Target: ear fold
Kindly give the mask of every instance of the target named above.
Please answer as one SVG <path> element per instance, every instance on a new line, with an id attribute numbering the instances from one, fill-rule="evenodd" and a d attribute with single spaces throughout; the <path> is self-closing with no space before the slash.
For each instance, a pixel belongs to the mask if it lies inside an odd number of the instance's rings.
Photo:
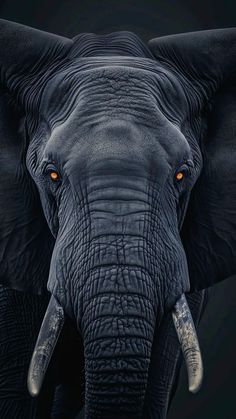
<path id="1" fill-rule="evenodd" d="M 18 290 L 31 292 L 36 294 L 40 294 L 46 290 L 47 280 L 51 254 L 53 245 L 53 241 L 44 217 L 36 188 L 27 171 L 25 164 L 26 142 L 21 121 L 21 117 L 9 103 L 9 96 L 1 90 L 0 93 L 0 283 L 5 286 Z"/>
<path id="2" fill-rule="evenodd" d="M 23 122 L 28 105 L 27 90 L 29 85 L 35 83 L 40 74 L 54 60 L 63 55 L 70 46 L 72 41 L 11 22 L 0 20 L 0 74 L 1 78 L 0 97 L 0 283 L 16 290 L 27 291 L 37 294 L 45 292 L 52 249 L 54 242 L 45 220 L 36 188 L 28 173 L 25 162 L 25 158 L 27 147 L 27 139 L 25 134 Z M 22 104 L 22 115 L 10 103 L 10 95 L 12 104 L 16 99 Z"/>
<path id="3" fill-rule="evenodd" d="M 225 29 L 166 37 L 150 41 L 153 52 L 162 63 L 185 78 L 188 84 L 187 95 L 197 95 L 201 106 L 200 112 L 207 127 L 200 145 L 203 160 L 203 167 L 199 178 L 192 191 L 186 217 L 182 230 L 182 237 L 188 261 L 191 285 L 192 290 L 203 289 L 236 273 L 236 88 L 235 84 L 236 52 L 236 29 Z M 211 102 L 207 112 L 207 102 Z"/>
<path id="4" fill-rule="evenodd" d="M 229 84 L 218 92 L 211 111 L 208 117 L 208 124 L 206 137 L 202 144 L 203 162 L 203 170 L 192 192 L 189 206 L 182 233 L 183 241 L 188 261 L 192 289 L 200 289 L 205 288 L 232 275 L 236 274 L 236 88 Z"/>
<path id="5" fill-rule="evenodd" d="M 225 82 L 225 80 L 235 74 L 236 56 L 236 28 L 231 28 L 227 29 L 221 29 L 202 31 L 162 37 L 150 40 L 148 44 L 152 52 L 158 61 L 171 68 L 177 70 L 180 74 L 185 76 L 190 82 L 196 86 L 201 86 L 201 90 L 200 94 L 204 95 L 206 93 L 215 92 L 221 82 Z"/>
<path id="6" fill-rule="evenodd" d="M 44 70 L 48 63 L 52 60 L 61 59 L 68 51 L 73 44 L 72 40 L 49 33 L 38 30 L 16 23 L 0 19 L 0 74 L 2 83 L 12 92 L 21 93 L 31 83 L 34 78 L 39 76 L 40 71 Z"/>

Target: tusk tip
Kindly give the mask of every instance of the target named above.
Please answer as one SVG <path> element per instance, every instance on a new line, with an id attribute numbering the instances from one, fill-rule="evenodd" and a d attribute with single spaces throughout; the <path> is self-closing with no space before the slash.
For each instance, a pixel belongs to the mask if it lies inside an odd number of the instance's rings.
<path id="1" fill-rule="evenodd" d="M 27 386 L 29 394 L 33 397 L 37 397 L 39 395 L 42 385 L 44 376 L 38 368 L 38 364 L 41 365 L 42 358 L 40 358 L 41 353 L 39 351 L 35 350 L 32 357 L 28 372 L 27 382 Z"/>
<path id="2" fill-rule="evenodd" d="M 188 374 L 189 390 L 192 393 L 197 393 L 200 389 L 203 379 L 203 366 L 200 348 L 194 323 L 185 295 L 183 294 L 176 303 L 172 312 L 172 316 L 175 328 L 186 364 Z"/>
<path id="3" fill-rule="evenodd" d="M 195 385 L 190 385 L 189 388 L 189 392 L 193 393 L 194 394 L 198 393 L 198 391 L 199 391 L 201 387 L 201 382 L 198 386 L 198 383 L 197 385 L 193 384 Z"/>
<path id="4" fill-rule="evenodd" d="M 28 386 L 28 391 L 31 397 L 36 397 L 38 396 L 40 392 L 41 386 L 36 384 L 32 379 L 28 379 L 27 388 Z"/>
<path id="5" fill-rule="evenodd" d="M 202 373 L 197 377 L 196 377 L 194 381 L 190 382 L 189 383 L 189 392 L 193 393 L 194 394 L 198 393 L 198 392 L 200 389 L 202 385 L 203 379 L 203 375 Z"/>
<path id="6" fill-rule="evenodd" d="M 31 360 L 28 373 L 27 385 L 29 394 L 33 397 L 37 397 L 39 395 L 48 366 L 51 360 L 52 355 L 63 327 L 64 323 L 64 313 L 63 309 L 56 300 L 54 296 L 51 296 L 47 310 L 45 314 L 35 347 Z"/>

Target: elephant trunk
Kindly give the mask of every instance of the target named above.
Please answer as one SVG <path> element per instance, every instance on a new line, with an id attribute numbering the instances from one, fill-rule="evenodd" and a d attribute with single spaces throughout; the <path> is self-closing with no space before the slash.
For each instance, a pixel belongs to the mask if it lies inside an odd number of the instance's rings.
<path id="1" fill-rule="evenodd" d="M 143 185 L 143 178 L 139 177 L 130 180 L 129 188 L 124 186 L 126 182 L 123 173 L 119 188 L 113 184 L 114 179 L 107 176 L 103 183 L 103 188 L 99 187 L 97 177 L 87 185 L 88 203 L 86 207 L 86 218 L 81 208 L 73 210 L 78 218 L 77 224 L 69 209 L 66 220 L 61 225 L 57 238 L 52 257 L 48 288 L 66 314 L 76 323 L 84 344 L 85 374 L 85 417 L 90 419 L 95 418 L 124 419 L 128 417 L 142 418 L 147 385 L 155 326 L 159 325 L 165 311 L 172 309 L 177 300 L 188 288 L 187 264 L 176 224 L 170 224 L 168 212 L 163 212 L 161 208 L 152 209 L 151 195 Z M 60 325 L 58 316 L 58 331 Z"/>
<path id="2" fill-rule="evenodd" d="M 85 396 L 85 416 L 91 418 L 120 418 L 133 417 L 138 418 L 142 417 L 142 413 L 148 377 L 148 373 L 155 325 L 155 311 L 150 290 L 151 279 L 148 274 L 139 269 L 120 267 L 108 267 L 101 272 L 96 271 L 89 279 L 87 289 L 97 290 L 95 296 L 91 291 L 84 299 L 84 315 L 81 323 L 84 342 L 85 360 L 85 379 L 86 383 Z M 109 287 L 113 288 L 113 292 L 109 292 Z"/>

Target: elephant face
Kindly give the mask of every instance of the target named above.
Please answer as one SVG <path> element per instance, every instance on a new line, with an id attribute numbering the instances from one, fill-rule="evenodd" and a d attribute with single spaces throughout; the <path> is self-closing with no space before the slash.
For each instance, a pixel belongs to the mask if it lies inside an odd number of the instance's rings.
<path id="1" fill-rule="evenodd" d="M 40 109 L 42 118 L 37 127 L 27 153 L 27 163 L 30 174 L 38 187 L 47 221 L 56 240 L 52 260 L 48 288 L 80 325 L 82 314 L 80 308 L 93 281 L 101 281 L 100 277 L 120 277 L 121 285 L 126 280 L 123 292 L 127 292 L 136 276 L 141 276 L 137 284 L 130 292 L 138 293 L 140 280 L 148 284 L 148 294 L 143 296 L 150 299 L 154 326 L 157 315 L 162 316 L 165 309 L 170 309 L 181 294 L 190 288 L 185 253 L 180 239 L 179 228 L 190 190 L 199 172 L 199 166 L 195 167 L 193 153 L 180 128 L 182 120 L 186 117 L 187 105 L 178 84 L 168 72 L 147 75 L 143 81 L 144 70 L 135 70 L 136 61 L 130 60 L 128 68 L 119 67 L 106 69 L 94 68 L 93 61 L 86 71 L 69 66 L 61 77 L 60 72 L 46 85 Z M 107 292 L 107 280 L 94 291 L 92 298 L 98 299 L 98 294 Z M 109 292 L 115 292 L 114 283 Z M 74 69 L 76 76 L 70 77 Z"/>
<path id="2" fill-rule="evenodd" d="M 208 279 L 208 270 L 212 271 L 212 253 L 208 252 L 208 265 L 202 264 L 203 250 L 212 249 L 212 232 L 205 238 L 205 228 L 211 228 L 219 240 L 218 231 L 212 213 L 217 204 L 215 197 L 208 196 L 212 167 L 208 162 L 208 142 L 202 142 L 211 128 L 206 107 L 220 88 L 223 75 L 226 80 L 231 76 L 232 63 L 223 64 L 223 52 L 212 54 L 208 64 L 204 60 L 204 45 L 215 45 L 215 37 L 223 43 L 235 36 L 234 32 L 193 35 L 189 39 L 151 40 L 150 51 L 134 34 L 120 33 L 105 36 L 81 35 L 72 41 L 1 21 L 7 36 L 12 42 L 23 37 L 28 39 L 29 49 L 24 51 L 24 43 L 18 42 L 17 56 L 23 60 L 23 64 L 5 54 L 3 69 L 8 68 L 4 81 L 13 98 L 18 98 L 25 122 L 19 165 L 25 164 L 19 183 L 22 188 L 30 175 L 30 203 L 26 200 L 24 210 L 27 221 L 34 212 L 33 202 L 38 202 L 40 226 L 42 237 L 40 263 L 45 268 L 36 270 L 34 283 L 41 279 L 41 289 L 46 286 L 41 273 L 49 270 L 48 289 L 52 295 L 36 346 L 29 373 L 29 386 L 32 394 L 37 394 L 66 315 L 70 318 L 83 340 L 85 364 L 85 414 L 87 418 L 164 417 L 174 381 L 179 351 L 175 333 L 173 337 L 175 349 L 171 355 L 170 341 L 173 325 L 168 314 L 173 310 L 173 319 L 188 367 L 190 391 L 196 392 L 201 382 L 201 359 L 193 321 L 184 294 L 188 292 L 205 288 L 218 280 L 218 271 Z M 188 300 L 197 322 L 202 310 L 203 294 L 196 293 Z M 234 260 L 225 246 L 223 259 L 227 264 L 227 276 L 234 273 Z M 13 278 L 10 283 L 14 288 L 35 290 L 28 280 L 24 283 Z M 27 232 L 38 234 L 39 226 L 27 224 L 20 238 L 24 240 Z M 226 85 L 220 93 L 225 98 L 230 97 Z M 213 172 L 217 172 L 219 161 L 218 154 L 213 165 Z M 29 270 L 35 263 L 36 253 L 28 262 Z M 206 206 L 202 217 L 197 200 Z M 212 116 L 222 104 L 220 99 L 213 108 Z M 193 45 L 200 57 L 196 64 Z M 39 240 L 32 239 L 33 247 L 38 246 Z M 50 269 L 48 260 L 44 254 L 50 255 Z M 217 60 L 212 71 L 212 60 Z M 201 227 L 196 233 L 196 225 Z"/>
<path id="3" fill-rule="evenodd" d="M 88 392 L 89 415 L 93 415 L 94 406 L 106 391 L 106 400 L 111 406 L 110 416 L 119 397 L 123 397 L 125 409 L 132 414 L 139 414 L 142 410 L 155 326 L 183 293 L 189 290 L 189 282 L 186 258 L 179 234 L 179 225 L 188 194 L 196 176 L 191 149 L 176 121 L 172 121 L 163 113 L 170 102 L 176 101 L 169 110 L 174 116 L 179 112 L 182 119 L 187 108 L 184 99 L 168 73 L 147 76 L 147 80 L 142 80 L 143 72 L 132 68 L 98 69 L 91 63 L 92 75 L 76 69 L 76 77 L 70 78 L 73 68 L 66 69 L 64 78 L 55 76 L 42 93 L 42 121 L 36 129 L 27 154 L 28 169 L 39 189 L 42 203 L 48 223 L 56 240 L 53 252 L 49 276 L 48 289 L 74 321 L 84 340 L 86 369 L 88 376 L 88 386 L 100 393 L 100 397 L 91 400 Z M 127 370 L 131 381 L 136 383 L 136 393 L 126 407 L 127 396 L 120 394 L 125 391 L 128 395 L 131 390 L 127 381 Z M 102 402 L 94 414 L 103 414 L 104 407 Z M 66 111 L 70 106 L 72 93 L 75 97 L 69 115 Z M 169 98 L 163 95 L 166 84 L 169 89 Z M 155 99 L 159 93 L 162 110 Z M 182 102 L 182 112 L 176 106 Z M 129 66 L 137 64 L 131 60 Z M 101 92 L 104 99 L 101 104 Z M 114 387 L 111 395 L 111 383 Z"/>

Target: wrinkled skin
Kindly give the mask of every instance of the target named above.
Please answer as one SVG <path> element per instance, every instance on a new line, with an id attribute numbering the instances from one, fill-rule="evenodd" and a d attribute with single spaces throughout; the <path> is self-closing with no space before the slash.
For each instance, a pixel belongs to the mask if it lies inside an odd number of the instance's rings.
<path id="1" fill-rule="evenodd" d="M 87 375 L 87 398 L 91 410 L 90 417 L 104 414 L 104 403 L 110 404 L 108 413 L 110 417 L 119 400 L 121 412 L 136 417 L 142 411 L 155 326 L 183 292 L 190 290 L 184 251 L 179 236 L 176 209 L 179 191 L 173 179 L 176 170 L 188 160 L 192 160 L 192 153 L 183 135 L 161 112 L 153 98 L 159 93 L 155 87 L 155 77 L 147 77 L 147 81 L 142 78 L 143 73 L 119 68 L 119 72 L 112 70 L 95 70 L 92 76 L 79 74 L 79 79 L 83 87 L 83 96 L 78 95 L 75 105 L 64 117 L 60 115 L 60 109 L 68 108 L 68 99 L 60 93 L 62 82 L 53 86 L 53 91 L 42 100 L 42 112 L 46 127 L 43 132 L 45 142 L 41 141 L 41 148 L 36 147 L 33 139 L 27 155 L 28 169 L 40 188 L 41 200 L 49 223 L 56 238 L 48 284 L 49 290 L 57 299 L 75 322 L 83 337 L 85 348 L 85 367 Z M 53 164 L 60 173 L 61 180 L 53 183 L 43 171 L 43 167 Z M 56 115 L 61 124 L 51 129 L 55 123 L 50 117 L 50 103 L 61 103 Z M 49 197 L 52 193 L 57 204 L 58 227 L 54 208 L 50 204 Z M 119 98 L 119 106 L 114 92 L 119 92 L 125 89 L 131 93 Z M 104 106 L 95 106 L 99 101 L 98 85 L 103 92 Z M 31 157 L 36 151 L 41 159 L 30 166 Z M 166 135 L 176 139 L 171 144 L 165 142 Z M 168 75 L 164 78 L 163 89 L 169 84 Z M 150 94 L 142 103 L 142 95 L 149 90 Z M 96 399 L 90 396 L 90 391 L 98 393 Z M 107 378 L 106 370 L 112 370 L 111 377 Z M 36 130 L 35 137 L 37 142 L 40 133 Z M 168 269 L 164 268 L 167 257 Z M 93 371 L 96 364 L 96 377 Z M 102 406 L 94 408 L 95 403 Z M 48 110 L 44 102 L 49 103 Z M 92 115 L 88 122 L 87 115 Z M 76 132 L 72 131 L 76 125 Z"/>
<path id="2" fill-rule="evenodd" d="M 209 103 L 214 95 L 210 81 L 208 91 L 204 82 L 198 84 L 198 93 L 177 65 L 172 68 L 157 58 L 133 34 L 116 34 L 95 43 L 94 38 L 84 35 L 75 39 L 72 45 L 65 42 L 62 49 L 49 46 L 49 58 L 44 57 L 27 73 L 8 80 L 7 87 L 13 102 L 18 97 L 18 109 L 12 109 L 7 96 L 3 95 L 3 107 L 8 115 L 16 114 L 16 129 L 5 128 L 7 116 L 3 118 L 2 129 L 6 143 L 19 144 L 6 150 L 4 158 L 6 180 L 10 182 L 9 160 L 14 156 L 17 168 L 12 189 L 0 191 L 8 209 L 17 192 L 20 198 L 13 212 L 5 210 L 3 217 L 10 226 L 10 233 L 2 233 L 2 254 L 14 255 L 12 267 L 6 266 L 3 276 L 3 295 L 13 292 L 38 294 L 41 302 L 34 305 L 33 335 L 26 338 L 26 361 L 23 368 L 25 373 L 48 299 L 45 286 L 63 308 L 67 320 L 46 377 L 40 398 L 33 400 L 23 392 L 22 399 L 28 403 L 19 416 L 20 406 L 18 400 L 8 400 L 0 392 L 0 412 L 14 411 L 14 417 L 34 417 L 72 418 L 78 413 L 85 401 L 85 418 L 165 418 L 169 403 L 174 394 L 180 365 L 180 349 L 169 312 L 181 295 L 189 292 L 188 301 L 196 325 L 203 311 L 207 294 L 201 290 L 222 278 L 208 277 L 212 262 L 210 257 L 204 270 L 194 243 L 195 218 L 191 214 L 199 214 L 193 203 L 201 196 L 203 203 L 206 196 L 200 186 L 202 173 L 208 169 L 204 163 L 206 153 L 202 141 L 207 131 L 206 96 Z M 10 236 L 14 244 L 16 227 L 20 223 L 19 244 L 9 248 Z M 24 252 L 22 274 L 18 275 L 19 252 Z M 225 252 L 223 257 L 228 266 L 227 277 L 234 269 Z M 185 217 L 192 189 L 191 211 Z M 200 247 L 207 248 L 200 234 Z M 189 64 L 190 80 L 195 73 Z M 9 286 L 17 291 L 6 291 Z M 15 387 L 20 385 L 15 376 Z M 22 184 L 28 194 L 22 193 Z M 23 242 L 26 250 L 20 250 Z M 177 173 L 184 175 L 178 180 Z M 200 191 L 196 199 L 195 190 Z"/>

